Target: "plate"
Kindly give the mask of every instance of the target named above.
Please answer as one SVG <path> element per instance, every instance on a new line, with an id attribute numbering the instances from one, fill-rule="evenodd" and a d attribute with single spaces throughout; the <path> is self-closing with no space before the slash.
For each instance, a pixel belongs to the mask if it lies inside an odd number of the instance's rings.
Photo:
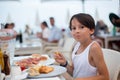
<path id="1" fill-rule="evenodd" d="M 35 78 L 43 78 L 56 76 L 66 72 L 68 70 L 64 67 L 55 65 L 51 65 L 52 68 L 53 66 L 54 70 L 53 71 L 47 74 L 41 74 L 37 76 L 32 76 L 28 75 L 28 78 L 32 79 Z"/>
<path id="2" fill-rule="evenodd" d="M 49 65 L 54 63 L 55 61 L 55 59 L 53 58 L 51 58 L 47 55 L 41 55 L 47 57 L 47 60 L 43 61 L 41 61 L 37 64 L 40 65 Z"/>
<path id="3" fill-rule="evenodd" d="M 55 61 L 55 59 L 51 58 L 47 55 L 43 55 L 41 56 L 46 56 L 47 58 L 47 60 L 43 61 L 41 61 L 37 64 L 40 65 L 49 65 L 54 63 Z M 31 58 L 33 56 L 23 56 L 19 57 L 14 57 L 13 62 L 14 60 L 14 64 L 18 61 L 23 60 L 21 59 Z"/>
<path id="4" fill-rule="evenodd" d="M 40 65 L 49 65 L 54 63 L 55 61 L 55 59 L 49 58 L 45 61 L 41 61 L 37 64 Z"/>

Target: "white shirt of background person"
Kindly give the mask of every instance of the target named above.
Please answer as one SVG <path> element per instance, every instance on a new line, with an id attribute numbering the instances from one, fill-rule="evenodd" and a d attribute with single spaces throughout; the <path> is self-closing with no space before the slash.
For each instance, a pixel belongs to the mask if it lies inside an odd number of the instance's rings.
<path id="1" fill-rule="evenodd" d="M 43 38 L 48 38 L 50 33 L 50 32 L 49 28 L 45 28 L 42 33 L 44 34 L 42 34 Z"/>

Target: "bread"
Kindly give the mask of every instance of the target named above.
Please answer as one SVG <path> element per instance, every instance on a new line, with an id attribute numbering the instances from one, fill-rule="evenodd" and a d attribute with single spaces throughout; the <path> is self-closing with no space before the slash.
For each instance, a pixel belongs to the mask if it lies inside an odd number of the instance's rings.
<path id="1" fill-rule="evenodd" d="M 57 51 L 55 52 L 54 53 L 54 54 L 59 55 L 61 53 Z"/>
<path id="2" fill-rule="evenodd" d="M 29 68 L 28 72 L 30 76 L 36 76 L 42 73 L 45 73 L 46 74 L 54 70 L 54 68 L 49 66 L 39 66 L 35 65 L 37 66 L 31 67 Z"/>
<path id="3" fill-rule="evenodd" d="M 47 57 L 46 56 L 42 56 L 41 55 L 40 60 L 43 61 L 47 60 Z"/>
<path id="4" fill-rule="evenodd" d="M 42 66 L 35 65 L 33 68 L 39 72 L 39 70 L 41 67 Z"/>
<path id="5" fill-rule="evenodd" d="M 41 66 L 41 68 L 39 70 L 40 73 L 46 73 L 46 74 L 54 70 L 54 68 L 49 66 Z"/>
<path id="6" fill-rule="evenodd" d="M 38 72 L 35 68 L 31 67 L 28 72 L 30 76 L 35 76 L 40 74 L 39 71 Z"/>

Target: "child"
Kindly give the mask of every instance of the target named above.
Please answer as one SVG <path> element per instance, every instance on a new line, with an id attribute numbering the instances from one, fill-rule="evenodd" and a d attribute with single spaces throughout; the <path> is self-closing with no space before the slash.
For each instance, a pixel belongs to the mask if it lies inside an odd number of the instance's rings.
<path id="1" fill-rule="evenodd" d="M 77 42 L 77 44 L 76 44 L 72 53 L 72 65 L 68 65 L 68 63 L 62 54 L 56 54 L 54 55 L 55 59 L 59 64 L 60 62 L 60 65 L 65 67 L 67 68 L 67 72 L 72 75 L 73 75 L 73 80 L 109 80 L 109 76 L 107 68 L 104 60 L 103 55 L 101 48 L 97 42 L 93 41 L 91 37 L 94 32 L 95 26 L 93 18 L 88 14 L 80 13 L 81 14 L 77 14 L 73 15 L 70 21 L 70 27 L 69 27 L 71 31 L 71 33 L 74 38 Z"/>

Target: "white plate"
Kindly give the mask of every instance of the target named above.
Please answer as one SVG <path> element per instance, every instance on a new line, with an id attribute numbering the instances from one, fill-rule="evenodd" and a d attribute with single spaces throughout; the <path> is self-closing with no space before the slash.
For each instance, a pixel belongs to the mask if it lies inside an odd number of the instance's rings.
<path id="1" fill-rule="evenodd" d="M 48 59 L 44 61 L 40 61 L 38 65 L 49 65 L 54 63 L 55 61 L 55 59 L 51 58 L 47 55 L 43 55 L 41 56 L 46 56 Z M 13 62 L 14 60 L 14 65 L 15 63 L 16 62 L 23 59 L 30 58 L 32 57 L 30 56 L 22 56 L 18 57 L 14 57 Z"/>
<path id="2" fill-rule="evenodd" d="M 45 61 L 40 61 L 38 65 L 49 65 L 54 63 L 55 61 L 55 59 L 50 58 Z"/>
<path id="3" fill-rule="evenodd" d="M 66 72 L 68 70 L 64 67 L 63 67 L 55 65 L 51 65 L 52 68 L 53 66 L 54 70 L 53 71 L 47 74 L 41 74 L 37 76 L 32 76 L 28 75 L 28 78 L 32 79 L 33 78 L 43 78 L 56 76 Z"/>
<path id="4" fill-rule="evenodd" d="M 49 78 L 44 78 L 32 79 L 24 79 L 27 80 L 64 80 L 66 79 L 61 79 L 58 77 L 51 77 Z"/>
<path id="5" fill-rule="evenodd" d="M 47 60 L 43 61 L 40 61 L 38 65 L 49 65 L 54 63 L 55 61 L 55 59 L 51 58 L 47 55 L 41 55 L 47 57 Z"/>

